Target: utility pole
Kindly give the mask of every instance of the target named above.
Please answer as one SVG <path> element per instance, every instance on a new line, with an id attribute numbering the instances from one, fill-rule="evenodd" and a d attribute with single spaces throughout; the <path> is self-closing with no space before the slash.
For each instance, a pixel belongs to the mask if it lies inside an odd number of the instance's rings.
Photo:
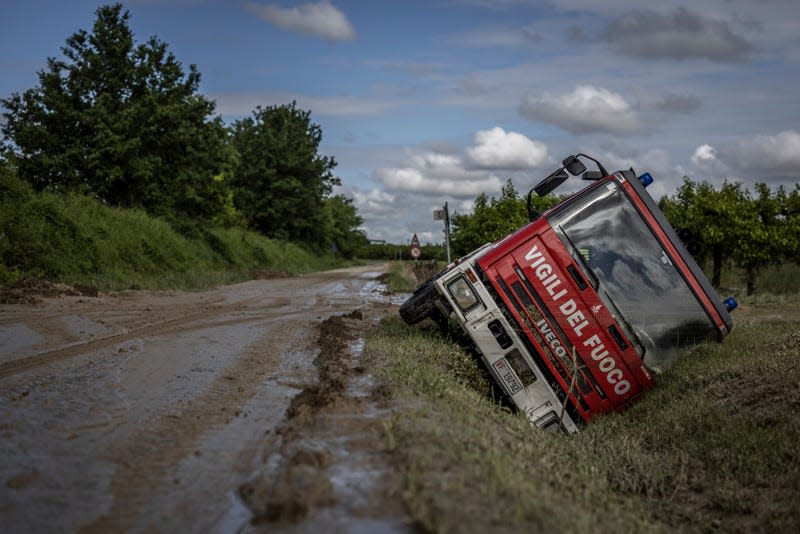
<path id="1" fill-rule="evenodd" d="M 434 210 L 434 220 L 443 220 L 445 225 L 446 248 L 447 258 L 447 264 L 451 263 L 450 240 L 450 222 L 448 204 L 446 201 L 442 210 Z"/>

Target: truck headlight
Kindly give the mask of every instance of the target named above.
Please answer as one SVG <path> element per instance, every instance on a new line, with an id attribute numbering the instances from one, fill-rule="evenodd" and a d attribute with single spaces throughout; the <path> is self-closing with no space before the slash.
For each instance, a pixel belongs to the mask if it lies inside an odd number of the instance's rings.
<path id="1" fill-rule="evenodd" d="M 459 277 L 448 284 L 448 290 L 462 312 L 466 312 L 478 305 L 479 301 L 473 289 L 465 278 Z"/>

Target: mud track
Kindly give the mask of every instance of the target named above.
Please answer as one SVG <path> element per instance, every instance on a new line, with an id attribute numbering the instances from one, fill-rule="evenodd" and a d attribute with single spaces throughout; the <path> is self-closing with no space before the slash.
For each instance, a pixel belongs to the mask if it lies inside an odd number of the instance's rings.
<path id="1" fill-rule="evenodd" d="M 226 532 L 409 531 L 384 450 L 382 423 L 393 408 L 359 362 L 359 336 L 393 306 L 376 280 L 380 272 L 373 267 L 349 269 L 296 278 L 258 280 L 205 292 L 128 292 L 90 297 L 69 294 L 0 307 L 0 521 L 4 532 L 57 531 L 209 531 Z"/>

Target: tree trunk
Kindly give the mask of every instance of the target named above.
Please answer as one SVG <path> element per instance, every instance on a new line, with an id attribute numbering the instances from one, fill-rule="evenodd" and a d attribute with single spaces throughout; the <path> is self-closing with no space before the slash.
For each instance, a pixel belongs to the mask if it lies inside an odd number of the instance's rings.
<path id="1" fill-rule="evenodd" d="M 713 248 L 712 255 L 713 269 L 712 280 L 712 284 L 715 288 L 719 288 L 721 284 L 721 273 L 723 260 L 722 251 L 721 247 L 718 246 Z"/>
<path id="2" fill-rule="evenodd" d="M 746 266 L 746 274 L 747 294 L 748 296 L 754 294 L 756 290 L 756 281 L 757 273 L 758 269 L 751 265 Z"/>

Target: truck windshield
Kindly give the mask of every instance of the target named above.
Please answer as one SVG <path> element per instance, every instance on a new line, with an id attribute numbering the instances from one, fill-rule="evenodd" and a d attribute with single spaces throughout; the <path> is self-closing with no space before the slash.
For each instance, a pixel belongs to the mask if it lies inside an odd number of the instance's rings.
<path id="1" fill-rule="evenodd" d="M 587 191 L 549 217 L 549 222 L 581 267 L 592 271 L 587 274 L 601 298 L 625 329 L 630 328 L 644 347 L 644 363 L 651 369 L 658 372 L 673 362 L 683 348 L 707 339 L 716 339 L 717 329 L 656 237 L 625 193 L 616 182 L 609 182 L 604 185 Z"/>

